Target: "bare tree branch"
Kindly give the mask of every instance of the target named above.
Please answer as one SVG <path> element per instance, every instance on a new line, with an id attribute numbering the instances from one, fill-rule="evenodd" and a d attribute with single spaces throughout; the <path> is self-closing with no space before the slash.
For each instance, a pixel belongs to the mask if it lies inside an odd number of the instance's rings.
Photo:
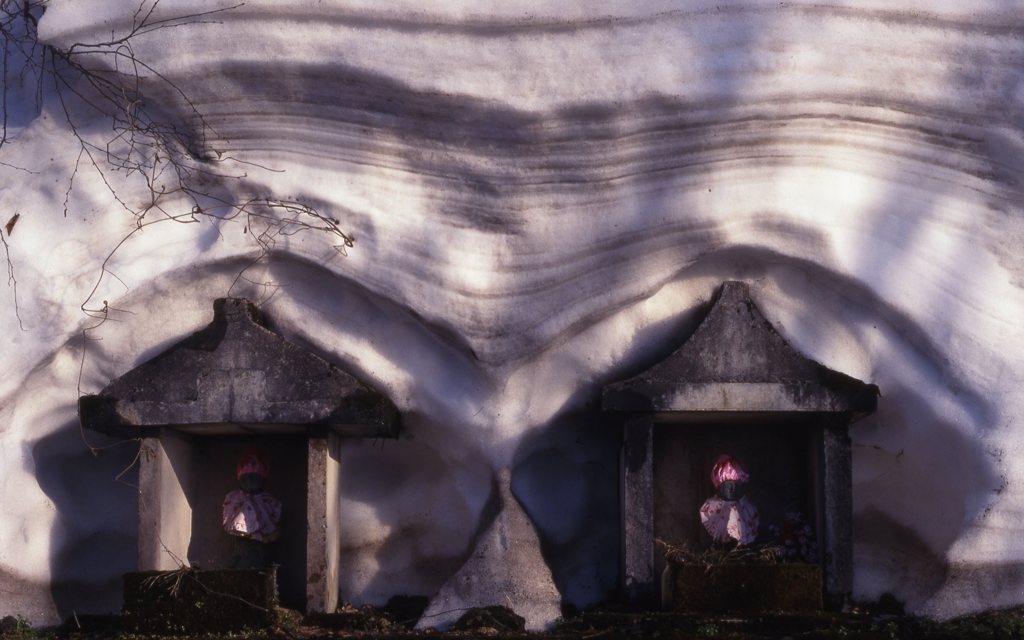
<path id="1" fill-rule="evenodd" d="M 217 135 L 184 90 L 168 76 L 137 56 L 133 44 L 138 37 L 166 28 L 219 22 L 210 18 L 241 7 L 244 3 L 178 16 L 156 18 L 160 0 L 140 0 L 132 16 L 130 28 L 103 41 L 75 43 L 63 50 L 45 45 L 37 62 L 34 14 L 41 6 L 38 0 L 0 0 L 0 26 L 5 42 L 33 55 L 26 64 L 38 75 L 49 77 L 58 106 L 79 148 L 64 194 L 63 215 L 68 215 L 77 178 L 84 159 L 101 180 L 115 202 L 135 218 L 135 228 L 115 242 L 113 249 L 101 262 L 97 281 L 81 306 L 84 313 L 95 313 L 91 302 L 106 277 L 117 277 L 108 269 L 113 256 L 139 231 L 156 222 L 194 223 L 205 217 L 216 223 L 239 222 L 258 249 L 258 260 L 274 249 L 279 240 L 306 231 L 320 232 L 335 239 L 333 247 L 344 256 L 354 245 L 354 237 L 341 229 L 339 221 L 300 201 L 269 196 L 252 196 L 234 203 L 209 191 L 209 179 L 226 180 L 245 178 L 245 173 L 233 174 L 215 169 L 229 161 L 269 171 L 280 171 L 219 153 L 204 151 L 208 137 Z M 172 122 L 157 118 L 146 108 L 142 78 L 152 85 L 165 87 L 183 103 L 196 126 L 190 132 Z M 82 108 L 111 121 L 111 136 L 101 144 L 85 134 L 79 121 Z M 130 204 L 115 188 L 110 173 L 138 178 L 148 198 L 143 204 Z M 167 204 L 183 198 L 191 204 L 186 212 L 167 210 Z M 4 68 L 5 101 L 11 70 Z M 3 102 L 5 122 L 9 108 Z M 215 202 L 214 211 L 203 203 Z M 0 149 L 7 143 L 6 130 Z M 149 220 L 151 212 L 160 216 Z"/>
<path id="2" fill-rule="evenodd" d="M 343 256 L 354 246 L 354 236 L 342 230 L 340 221 L 299 200 L 255 193 L 232 201 L 209 186 L 237 180 L 235 192 L 246 192 L 246 172 L 225 169 L 233 163 L 271 172 L 280 170 L 239 159 L 207 146 L 207 141 L 218 136 L 186 91 L 167 74 L 137 55 L 135 45 L 140 37 L 164 29 L 200 24 L 219 24 L 217 16 L 241 7 L 243 3 L 182 15 L 157 18 L 160 0 L 139 0 L 128 29 L 97 42 L 77 42 L 63 49 L 38 43 L 37 20 L 46 3 L 42 0 L 0 0 L 0 39 L 4 48 L 0 82 L 0 153 L 12 145 L 10 122 L 14 82 L 34 81 L 36 109 L 42 109 L 44 91 L 50 91 L 78 148 L 75 162 L 67 181 L 62 205 L 65 219 L 75 205 L 73 195 L 79 173 L 86 165 L 94 170 L 113 200 L 135 221 L 129 232 L 111 237 L 113 246 L 99 264 L 96 279 L 79 308 L 92 321 L 82 328 L 82 349 L 77 386 L 78 395 L 83 396 L 82 381 L 93 332 L 123 310 L 114 309 L 107 300 L 94 301 L 109 276 L 127 289 L 129 285 L 110 269 L 115 256 L 137 235 L 155 224 L 237 223 L 257 249 L 252 263 L 241 270 L 232 285 L 245 278 L 245 272 L 275 249 L 279 241 L 303 232 L 323 233 Z M 189 123 L 177 123 L 147 108 L 146 89 L 172 96 L 184 106 Z M 22 326 L 17 285 L 7 234 L 0 229 L 16 313 Z M 91 126 L 97 119 L 110 121 L 109 137 L 98 137 Z M 114 186 L 126 183 L 125 194 L 149 194 L 141 204 L 120 194 Z M 82 431 L 83 442 L 95 456 L 108 447 L 95 447 Z M 138 456 L 118 477 L 118 481 L 138 462 Z M 0 165 L 32 172 L 1 161 Z"/>

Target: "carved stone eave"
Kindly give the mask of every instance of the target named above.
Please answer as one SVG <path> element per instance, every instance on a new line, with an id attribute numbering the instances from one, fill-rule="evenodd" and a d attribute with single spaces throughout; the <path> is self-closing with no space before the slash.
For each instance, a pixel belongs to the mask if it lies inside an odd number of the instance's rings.
<path id="1" fill-rule="evenodd" d="M 213 323 L 113 381 L 98 394 L 85 396 L 79 399 L 79 414 L 83 427 L 121 437 L 146 437 L 167 426 L 192 434 L 300 433 L 312 436 L 333 432 L 340 435 L 370 437 L 394 437 L 399 429 L 399 412 L 389 399 L 323 359 L 270 330 L 255 305 L 243 299 L 222 298 L 215 301 Z"/>
<path id="2" fill-rule="evenodd" d="M 855 419 L 874 412 L 877 407 L 878 388 L 832 370 L 799 354 L 775 330 L 752 301 L 746 283 L 726 282 L 711 310 L 692 336 L 666 359 L 635 377 L 605 386 L 601 405 L 605 410 L 655 414 L 721 412 L 844 413 Z"/>

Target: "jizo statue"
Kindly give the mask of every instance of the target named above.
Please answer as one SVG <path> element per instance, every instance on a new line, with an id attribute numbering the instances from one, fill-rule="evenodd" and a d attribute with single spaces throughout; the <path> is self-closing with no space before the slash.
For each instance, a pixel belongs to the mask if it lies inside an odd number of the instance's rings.
<path id="1" fill-rule="evenodd" d="M 709 535 L 717 543 L 731 543 L 746 545 L 754 542 L 758 534 L 759 522 L 758 509 L 744 496 L 749 476 L 738 460 L 728 455 L 721 455 L 712 468 L 711 479 L 717 494 L 707 499 L 700 508 L 701 521 Z"/>
<path id="2" fill-rule="evenodd" d="M 270 472 L 269 465 L 264 455 L 258 449 L 246 448 L 241 455 L 236 466 L 236 477 L 241 488 L 229 492 L 224 499 L 222 520 L 224 530 L 234 538 L 235 546 L 232 568 L 248 569 L 268 567 L 272 562 L 273 543 L 278 539 L 280 532 L 281 502 L 264 491 Z"/>

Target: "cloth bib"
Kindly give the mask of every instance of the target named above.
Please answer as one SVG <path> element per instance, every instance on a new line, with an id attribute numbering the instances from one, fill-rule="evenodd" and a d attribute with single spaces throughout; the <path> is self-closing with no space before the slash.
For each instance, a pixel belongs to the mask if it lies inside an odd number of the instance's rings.
<path id="1" fill-rule="evenodd" d="M 237 488 L 226 495 L 223 505 L 223 528 L 227 533 L 248 538 L 265 543 L 272 542 L 278 538 L 281 513 L 281 502 L 267 493 L 249 494 Z"/>

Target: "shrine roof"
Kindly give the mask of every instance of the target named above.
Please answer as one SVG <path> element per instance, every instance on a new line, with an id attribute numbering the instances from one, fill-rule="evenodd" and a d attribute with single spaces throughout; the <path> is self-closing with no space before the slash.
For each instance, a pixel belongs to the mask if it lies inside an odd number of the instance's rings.
<path id="1" fill-rule="evenodd" d="M 796 412 L 847 413 L 856 418 L 874 412 L 877 406 L 878 388 L 808 359 L 791 347 L 762 314 L 752 299 L 747 284 L 740 282 L 725 282 L 709 313 L 690 337 L 668 357 L 634 377 L 604 386 L 602 403 L 605 410 L 646 413 L 729 412 Z"/>
<path id="2" fill-rule="evenodd" d="M 172 427 L 194 434 L 220 435 L 234 433 L 297 433 L 330 429 L 342 435 L 377 437 L 396 435 L 400 416 L 391 400 L 309 350 L 290 342 L 271 329 L 257 307 L 245 299 L 225 298 L 215 300 L 213 323 L 109 383 L 100 393 L 79 398 L 79 414 L 83 427 L 119 436 L 139 437 L 159 427 Z"/>

